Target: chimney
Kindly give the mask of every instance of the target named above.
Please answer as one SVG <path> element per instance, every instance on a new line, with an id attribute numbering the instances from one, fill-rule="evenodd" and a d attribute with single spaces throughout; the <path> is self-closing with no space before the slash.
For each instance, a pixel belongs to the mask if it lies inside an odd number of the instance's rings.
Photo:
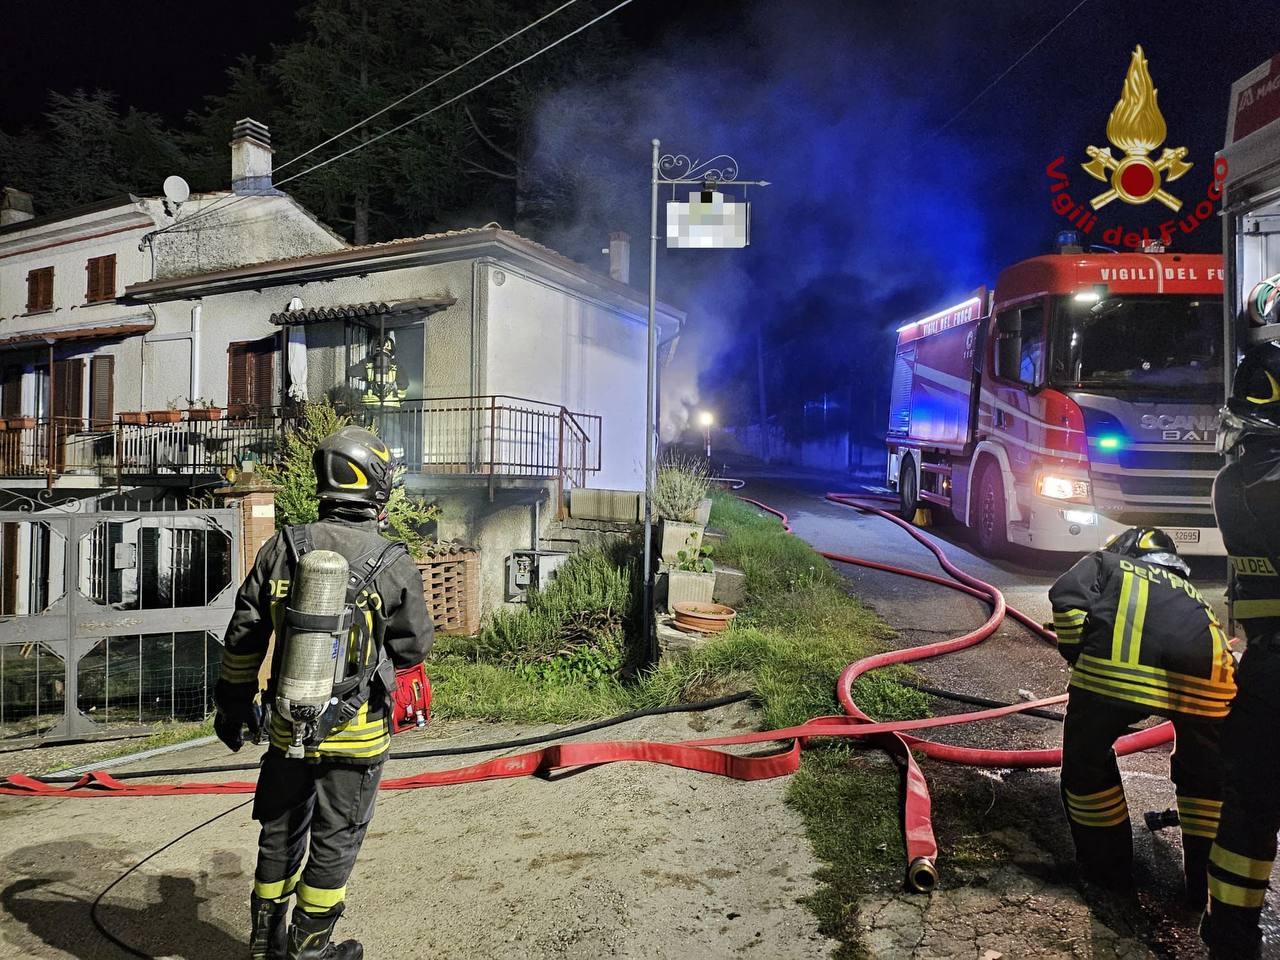
<path id="1" fill-rule="evenodd" d="M 231 143 L 232 192 L 236 194 L 274 194 L 272 183 L 272 150 L 268 126 L 246 117 L 234 125 Z"/>
<path id="2" fill-rule="evenodd" d="M 609 243 L 609 274 L 611 278 L 625 284 L 629 283 L 630 265 L 630 237 L 627 232 L 610 232 Z"/>
<path id="3" fill-rule="evenodd" d="M 12 187 L 4 187 L 2 198 L 0 198 L 0 227 L 34 219 L 34 209 L 32 195 Z"/>

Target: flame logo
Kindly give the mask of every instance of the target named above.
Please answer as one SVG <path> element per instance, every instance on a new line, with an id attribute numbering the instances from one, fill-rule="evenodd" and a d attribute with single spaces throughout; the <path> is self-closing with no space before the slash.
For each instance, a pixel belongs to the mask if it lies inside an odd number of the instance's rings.
<path id="1" fill-rule="evenodd" d="M 1159 160 L 1153 161 L 1148 155 L 1163 143 L 1167 134 L 1167 126 L 1158 104 L 1158 92 L 1154 86 L 1143 50 L 1139 44 L 1133 52 L 1120 98 L 1109 117 L 1106 129 L 1108 140 L 1126 155 L 1117 160 L 1110 148 L 1086 147 L 1091 161 L 1081 165 L 1087 174 L 1103 182 L 1110 182 L 1111 188 L 1091 199 L 1091 206 L 1096 210 L 1116 199 L 1135 205 L 1157 200 L 1176 213 L 1183 203 L 1162 188 L 1162 173 L 1170 183 L 1182 176 L 1194 165 L 1184 161 L 1187 151 L 1186 147 L 1165 148 Z"/>
<path id="2" fill-rule="evenodd" d="M 1158 92 L 1155 88 L 1148 69 L 1148 63 L 1139 44 L 1133 53 L 1125 81 L 1121 98 L 1111 113 L 1107 125 L 1107 137 L 1113 145 L 1131 155 L 1146 154 L 1158 147 L 1167 137 L 1167 125 L 1158 105 Z"/>

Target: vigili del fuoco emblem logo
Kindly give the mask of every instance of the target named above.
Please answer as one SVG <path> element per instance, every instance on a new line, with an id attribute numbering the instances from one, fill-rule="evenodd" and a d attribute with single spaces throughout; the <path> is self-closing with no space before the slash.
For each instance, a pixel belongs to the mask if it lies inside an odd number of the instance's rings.
<path id="1" fill-rule="evenodd" d="M 1138 206 L 1154 199 L 1178 213 L 1183 202 L 1162 188 L 1162 179 L 1171 182 L 1183 176 L 1194 164 L 1185 161 L 1187 147 L 1165 148 L 1157 161 L 1149 156 L 1165 141 L 1167 133 L 1166 123 L 1157 103 L 1158 92 L 1154 86 L 1141 45 L 1133 51 L 1120 99 L 1110 114 L 1106 129 L 1107 139 L 1125 155 L 1117 160 L 1110 147 L 1088 146 L 1086 151 L 1091 160 L 1081 165 L 1084 171 L 1097 180 L 1110 183 L 1110 188 L 1090 199 L 1090 206 L 1096 211 L 1116 199 Z"/>

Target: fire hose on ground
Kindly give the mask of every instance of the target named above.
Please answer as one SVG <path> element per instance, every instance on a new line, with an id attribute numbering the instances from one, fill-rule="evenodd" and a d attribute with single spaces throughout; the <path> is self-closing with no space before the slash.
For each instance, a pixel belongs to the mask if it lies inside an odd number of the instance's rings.
<path id="1" fill-rule="evenodd" d="M 827 500 L 893 521 L 929 550 L 950 578 L 838 553 L 817 551 L 827 559 L 934 583 L 990 603 L 991 615 L 979 628 L 947 640 L 880 653 L 848 664 L 837 681 L 836 696 L 844 714 L 814 718 L 799 726 L 724 737 L 677 742 L 631 741 L 598 741 L 554 744 L 526 753 L 504 756 L 463 767 L 382 780 L 381 789 L 400 790 L 530 776 L 548 777 L 559 771 L 622 761 L 645 761 L 749 781 L 790 775 L 799 768 L 801 750 L 813 738 L 864 738 L 884 748 L 904 766 L 906 781 L 904 826 L 907 854 L 906 882 L 911 889 L 925 893 L 937 886 L 937 845 L 932 826 L 928 786 L 913 753 L 961 764 L 998 768 L 1039 768 L 1060 766 L 1060 749 L 1006 750 L 949 745 L 914 736 L 917 731 L 1025 713 L 1066 701 L 1065 695 L 940 717 L 878 724 L 860 709 L 853 698 L 853 685 L 860 676 L 882 667 L 930 658 L 968 648 L 990 638 L 1008 615 L 1047 642 L 1054 635 L 1026 614 L 1007 605 L 999 589 L 956 568 L 935 540 L 859 495 L 832 493 Z M 66 786 L 56 786 L 57 778 L 39 778 L 16 774 L 0 779 L 0 795 L 69 798 L 172 796 L 252 793 L 254 781 L 135 783 L 130 780 L 256 768 L 248 764 L 199 768 L 140 771 L 113 776 L 101 771 L 85 774 Z M 661 708 L 518 741 L 470 747 L 392 754 L 392 759 L 446 755 L 512 747 L 559 739 L 651 713 L 708 708 L 747 697 L 749 693 L 700 704 Z M 1123 736 L 1116 744 L 1116 755 L 1126 755 L 1169 742 L 1174 734 L 1168 722 Z M 761 756 L 745 756 L 711 748 L 791 741 L 786 750 Z M 787 531 L 792 532 L 786 515 L 765 503 L 741 498 L 780 519 Z"/>

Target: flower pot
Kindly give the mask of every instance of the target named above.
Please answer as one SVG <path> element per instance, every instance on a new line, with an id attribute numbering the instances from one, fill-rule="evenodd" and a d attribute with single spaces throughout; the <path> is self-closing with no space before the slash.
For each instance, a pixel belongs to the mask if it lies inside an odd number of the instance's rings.
<path id="1" fill-rule="evenodd" d="M 147 415 L 145 412 L 137 411 L 135 412 L 123 412 L 118 415 L 119 422 L 124 425 L 145 425 L 147 422 Z"/>
<path id="2" fill-rule="evenodd" d="M 706 498 L 701 501 L 699 505 L 695 510 L 693 516 L 693 522 L 704 527 L 709 523 L 713 500 Z"/>
<path id="3" fill-rule="evenodd" d="M 187 412 L 189 421 L 198 422 L 207 422 L 220 420 L 223 412 L 221 408 L 215 407 L 209 407 L 205 408 L 190 408 Z"/>
<path id="4" fill-rule="evenodd" d="M 681 604 L 688 603 L 711 604 L 715 583 L 715 573 L 687 571 L 673 569 L 668 572 L 667 583 L 668 588 L 667 599 L 667 608 L 669 613 L 677 613 L 677 607 Z"/>
<path id="5" fill-rule="evenodd" d="M 12 417 L 7 419 L 8 430 L 16 430 L 33 429 L 36 425 L 36 419 L 33 417 Z"/>
<path id="6" fill-rule="evenodd" d="M 159 410 L 157 411 L 149 411 L 147 415 L 150 423 L 155 424 L 173 424 L 181 421 L 182 411 L 176 410 Z"/>
<path id="7" fill-rule="evenodd" d="M 727 629 L 736 616 L 736 610 L 725 605 L 706 602 L 685 601 L 676 605 L 674 611 L 676 627 L 686 632 L 707 633 L 719 633 Z"/>
<path id="8" fill-rule="evenodd" d="M 692 556 L 697 556 L 701 546 L 704 529 L 702 525 L 663 519 L 660 526 L 659 552 L 662 561 L 671 564 L 677 563 L 679 559 L 678 555 L 681 550 Z"/>

